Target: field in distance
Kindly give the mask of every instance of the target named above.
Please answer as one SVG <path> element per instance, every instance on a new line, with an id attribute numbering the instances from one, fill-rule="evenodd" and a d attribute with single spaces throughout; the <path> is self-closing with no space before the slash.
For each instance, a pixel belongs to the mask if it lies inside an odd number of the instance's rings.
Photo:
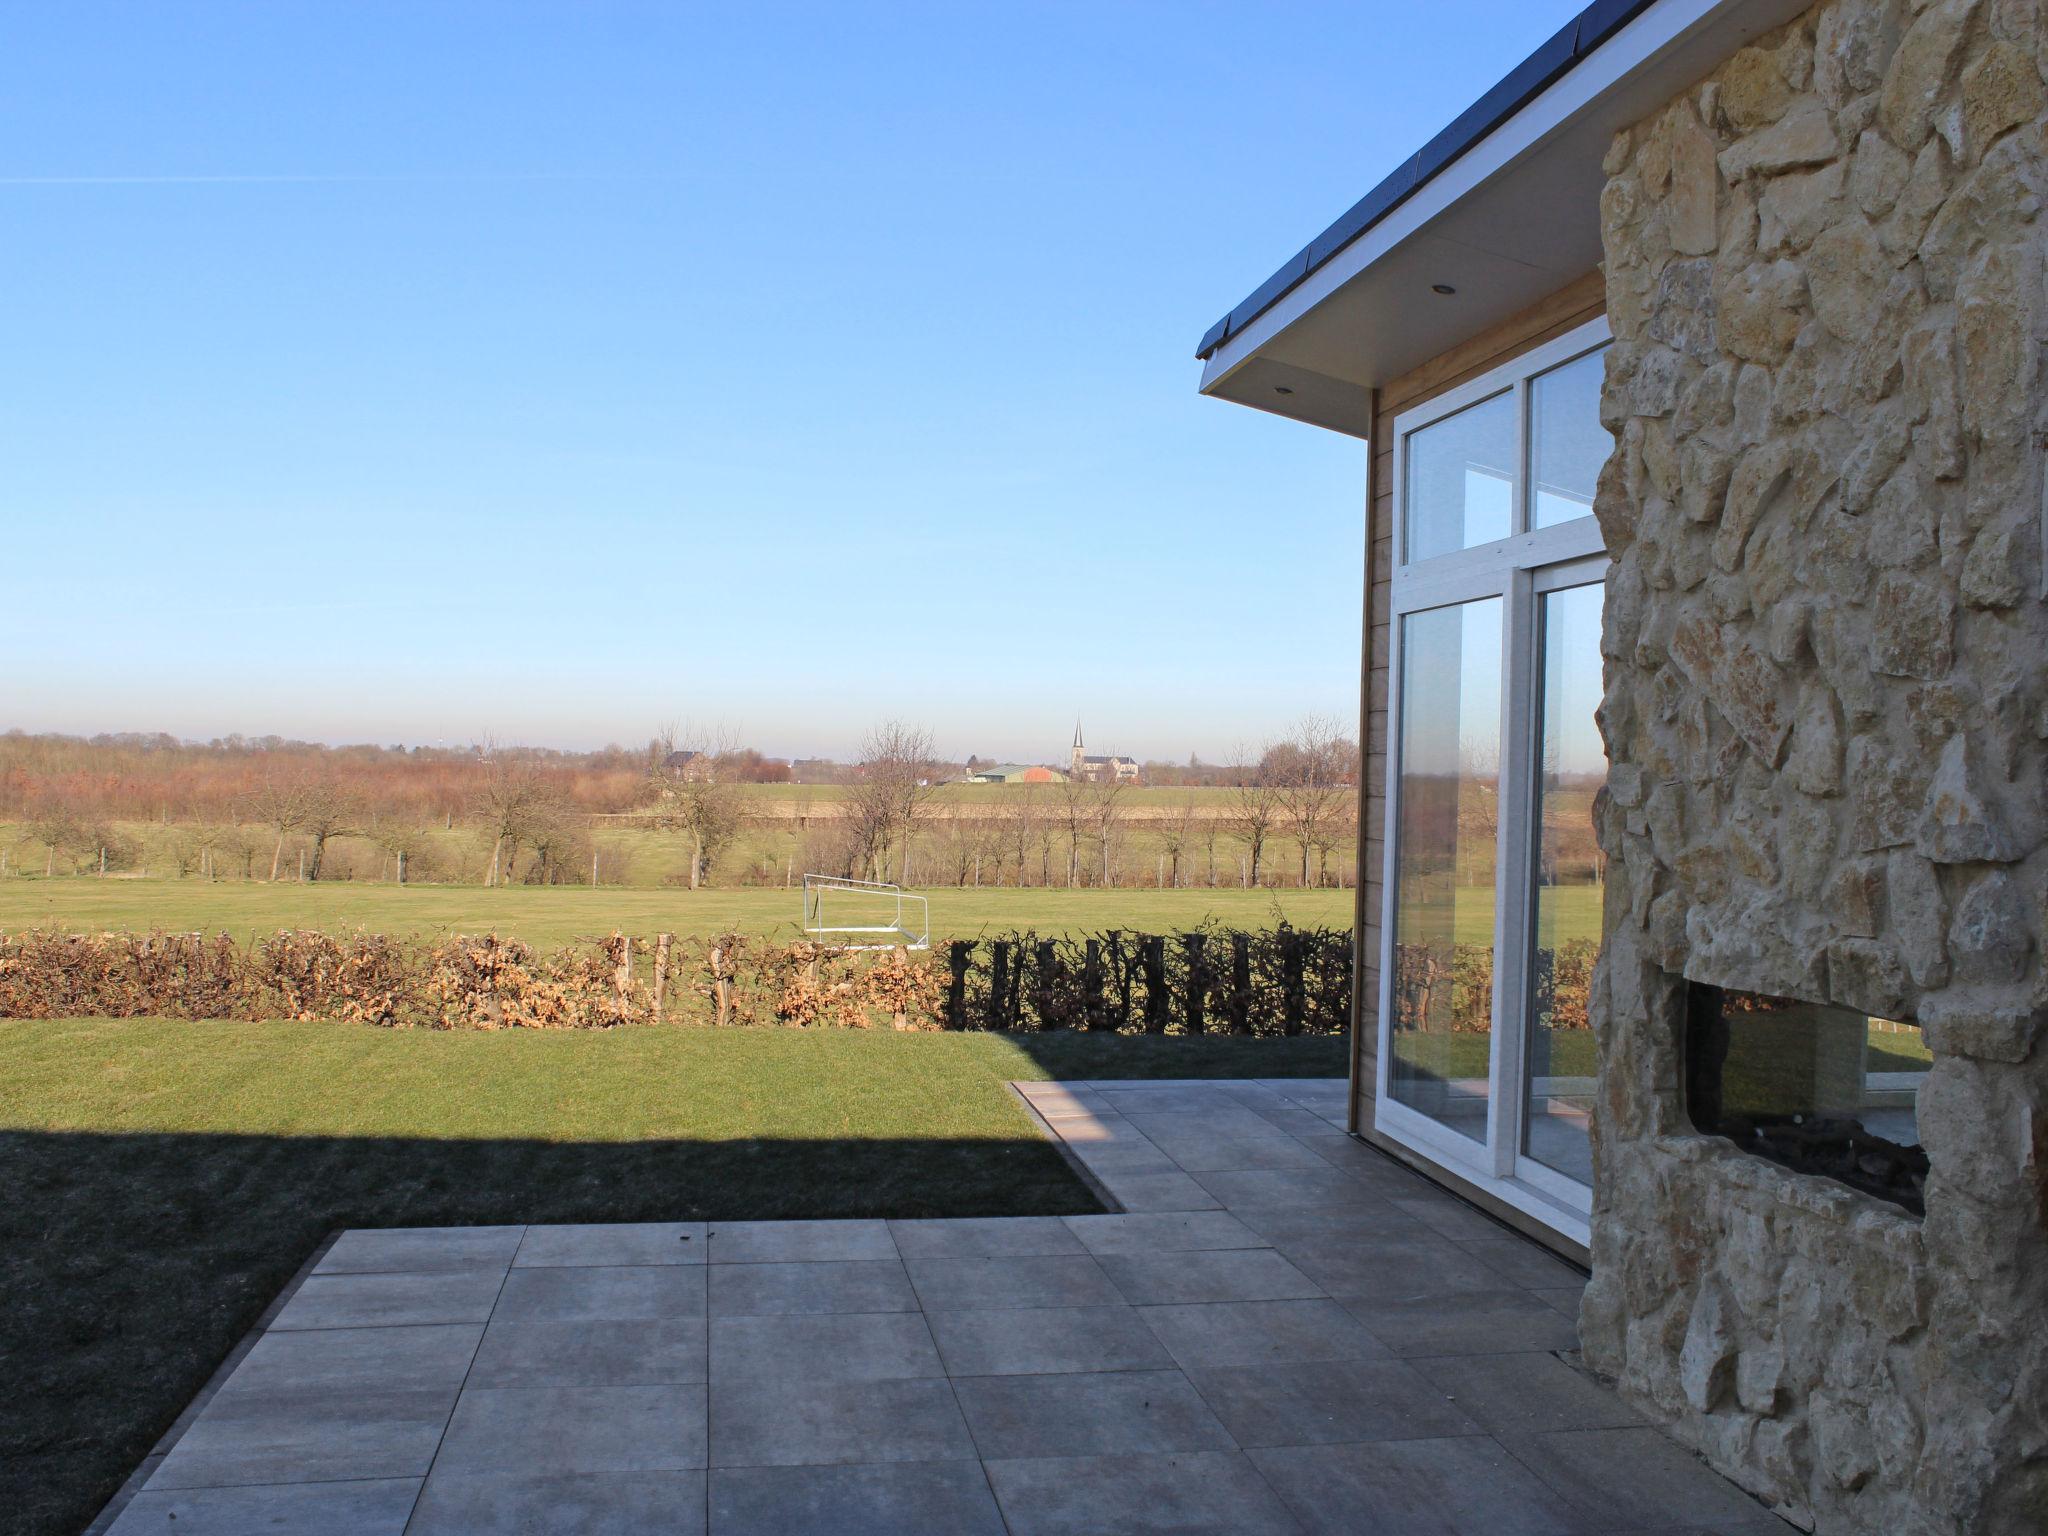
<path id="1" fill-rule="evenodd" d="M 11 879 L 0 881 L 0 931 L 52 925 L 76 931 L 225 931 L 239 939 L 291 928 L 429 936 L 494 931 L 546 948 L 619 931 L 642 935 L 663 931 L 698 937 L 733 932 L 792 940 L 799 937 L 800 893 L 779 888 L 664 889 L 572 886 L 495 888 L 342 882 L 316 884 L 158 879 Z M 1189 931 L 1206 923 L 1250 929 L 1269 927 L 1282 918 L 1300 927 L 1350 927 L 1354 892 L 1328 889 L 1081 889 L 988 887 L 928 890 L 933 941 L 1029 929 L 1053 938 L 1112 929 L 1166 933 Z"/>

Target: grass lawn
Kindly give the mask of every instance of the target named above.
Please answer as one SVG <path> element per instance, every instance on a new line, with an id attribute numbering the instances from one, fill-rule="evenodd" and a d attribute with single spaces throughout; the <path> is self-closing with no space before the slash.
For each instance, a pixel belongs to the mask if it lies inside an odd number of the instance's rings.
<path id="1" fill-rule="evenodd" d="M 0 1026 L 0 1381 L 0 1529 L 15 1533 L 76 1532 L 92 1517 L 325 1233 L 344 1226 L 815 1216 L 918 1216 L 1082 1212 L 1097 1206 L 1004 1087 L 1005 1079 L 1071 1076 L 1342 1075 L 1344 1041 L 655 1029 L 565 1033 L 409 1033 L 327 1024 L 74 1020 Z"/>
<path id="2" fill-rule="evenodd" d="M 335 930 L 357 927 L 397 935 L 497 931 L 547 948 L 620 930 L 641 935 L 664 930 L 697 937 L 732 931 L 799 938 L 800 892 L 780 889 L 512 888 L 343 882 L 324 884 L 62 877 L 0 879 L 0 931 L 52 924 L 76 930 L 226 931 L 239 938 L 289 927 Z M 1171 933 L 1199 927 L 1205 920 L 1242 928 L 1270 927 L 1282 916 L 1298 926 L 1351 927 L 1354 893 L 1344 890 L 946 888 L 928 890 L 933 940 L 1030 928 L 1052 937 L 1110 928 Z"/>

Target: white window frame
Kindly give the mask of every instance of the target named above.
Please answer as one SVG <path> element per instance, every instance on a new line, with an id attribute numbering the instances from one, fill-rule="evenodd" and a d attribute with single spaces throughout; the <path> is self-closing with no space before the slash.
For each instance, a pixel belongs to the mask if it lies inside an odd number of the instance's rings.
<path id="1" fill-rule="evenodd" d="M 1375 1128 L 1579 1243 L 1590 1244 L 1591 1189 L 1522 1154 L 1528 965 L 1535 844 L 1537 644 L 1542 594 L 1604 581 L 1609 563 L 1598 524 L 1591 514 L 1544 528 L 1531 528 L 1535 498 L 1529 426 L 1531 383 L 1536 377 L 1607 345 L 1612 336 L 1604 315 L 1395 417 L 1392 429 L 1393 520 L 1386 795 Z M 1493 1018 L 1486 1139 L 1483 1144 L 1392 1098 L 1391 1041 L 1400 813 L 1404 620 L 1411 614 L 1491 597 L 1501 598 L 1501 809 L 1496 858 Z M 1408 512 L 1407 441 L 1414 432 L 1509 391 L 1514 396 L 1516 486 L 1509 537 L 1410 564 L 1406 555 Z"/>

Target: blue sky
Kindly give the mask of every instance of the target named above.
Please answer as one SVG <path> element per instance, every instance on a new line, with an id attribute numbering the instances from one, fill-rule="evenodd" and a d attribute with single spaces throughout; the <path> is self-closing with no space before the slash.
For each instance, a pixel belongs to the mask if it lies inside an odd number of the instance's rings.
<path id="1" fill-rule="evenodd" d="M 828 5 L 190 4 L 20 7 L 0 63 L 0 499 L 12 561 L 0 612 L 0 728 L 272 733 L 333 740 L 630 742 L 670 719 L 722 723 L 770 752 L 846 754 L 875 719 L 926 723 L 948 753 L 1051 758 L 1082 716 L 1094 749 L 1212 760 L 1309 712 L 1355 712 L 1364 448 L 1355 442 L 1197 396 L 1193 344 L 1209 324 L 1572 13 L 1570 3 Z"/>

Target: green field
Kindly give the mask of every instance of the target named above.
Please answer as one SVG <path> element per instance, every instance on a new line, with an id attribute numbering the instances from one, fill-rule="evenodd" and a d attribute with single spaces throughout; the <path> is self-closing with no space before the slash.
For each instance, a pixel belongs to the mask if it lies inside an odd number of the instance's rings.
<path id="1" fill-rule="evenodd" d="M 553 1033 L 411 1033 L 341 1025 L 94 1021 L 0 1024 L 0 1381 L 0 1526 L 19 1536 L 79 1531 L 328 1231 L 351 1226 L 794 1217 L 992 1215 L 1080 1212 L 1099 1208 L 1003 1086 L 1007 1079 L 1076 1076 L 1342 1075 L 1344 1041 L 631 1029 Z"/>
<path id="2" fill-rule="evenodd" d="M 554 887 L 406 886 L 368 882 L 302 883 L 62 877 L 0 880 L 0 932 L 50 924 L 76 930 L 225 931 L 239 938 L 286 928 L 370 930 L 398 935 L 497 932 L 545 947 L 621 931 L 706 936 L 726 932 L 799 937 L 800 894 L 779 888 L 688 890 L 573 886 Z M 1349 927 L 1354 893 L 1336 890 L 948 889 L 927 892 L 934 941 L 1028 928 L 1055 937 L 1114 928 L 1167 933 L 1191 930 L 1207 921 L 1243 928 L 1271 927 L 1281 916 L 1298 926 Z"/>

